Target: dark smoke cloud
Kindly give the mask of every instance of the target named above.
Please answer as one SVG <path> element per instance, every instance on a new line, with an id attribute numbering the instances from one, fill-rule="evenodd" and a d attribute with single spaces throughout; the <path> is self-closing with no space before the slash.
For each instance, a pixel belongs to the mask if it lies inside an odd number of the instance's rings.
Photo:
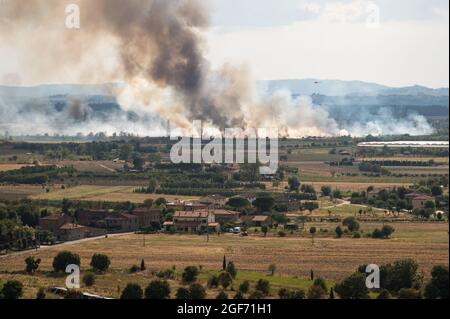
<path id="1" fill-rule="evenodd" d="M 205 46 L 202 35 L 209 26 L 208 11 L 201 0 L 75 0 L 69 1 L 80 6 L 81 12 L 81 30 L 72 30 L 65 28 L 65 8 L 69 2 L 58 0 L 10 0 L 2 3 L 0 18 L 0 41 L 12 47 L 20 66 L 23 78 L 35 82 L 66 82 L 68 78 L 80 83 L 101 83 L 122 82 L 125 86 L 112 88 L 110 93 L 116 97 L 126 111 L 143 106 L 142 112 L 155 112 L 163 119 L 168 119 L 177 126 L 188 125 L 191 120 L 202 120 L 215 127 L 278 127 L 287 135 L 294 136 L 317 135 L 338 135 L 345 131 L 330 117 L 326 110 L 312 106 L 311 102 L 305 99 L 293 100 L 290 94 L 278 94 L 261 100 L 252 90 L 252 80 L 246 68 L 226 65 L 219 70 L 212 70 L 204 56 Z M 108 130 L 115 129 L 107 125 L 92 124 L 89 108 L 75 99 L 65 113 L 68 123 L 89 123 L 101 130 L 106 126 Z M 10 111 L 0 99 L 0 111 L 12 118 L 17 115 Z M 127 127 L 126 116 L 124 120 L 117 118 L 116 126 Z M 51 112 L 46 114 L 50 122 L 53 117 Z"/>

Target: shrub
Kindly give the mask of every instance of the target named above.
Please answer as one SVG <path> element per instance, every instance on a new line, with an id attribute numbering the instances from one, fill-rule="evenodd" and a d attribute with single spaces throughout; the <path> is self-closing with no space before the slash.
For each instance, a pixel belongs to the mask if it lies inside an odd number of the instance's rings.
<path id="1" fill-rule="evenodd" d="M 41 259 L 35 259 L 34 257 L 30 256 L 25 259 L 26 267 L 25 271 L 29 274 L 33 274 L 38 269 L 41 262 Z"/>
<path id="2" fill-rule="evenodd" d="M 83 277 L 83 283 L 88 287 L 90 287 L 94 285 L 95 283 L 95 275 L 91 272 L 87 272 Z"/>
<path id="3" fill-rule="evenodd" d="M 4 284 L 2 289 L 0 295 L 2 295 L 4 299 L 11 300 L 19 299 L 23 294 L 23 284 L 19 281 L 13 280 L 9 280 L 11 281 L 8 281 Z"/>
<path id="4" fill-rule="evenodd" d="M 395 230 L 392 226 L 386 225 L 380 230 L 378 228 L 374 230 L 372 234 L 372 238 L 377 239 L 388 239 L 395 231 Z"/>
<path id="5" fill-rule="evenodd" d="M 422 293 L 418 290 L 410 288 L 404 288 L 400 290 L 398 296 L 399 299 L 422 299 L 421 294 Z"/>
<path id="6" fill-rule="evenodd" d="M 425 297 L 428 299 L 448 299 L 449 295 L 449 271 L 448 267 L 442 266 L 436 266 L 432 269 L 431 276 L 432 274 L 432 279 L 427 285 L 425 289 Z"/>
<path id="7" fill-rule="evenodd" d="M 247 294 L 250 290 L 250 283 L 249 281 L 245 281 L 241 283 L 239 287 L 239 292 L 241 292 L 243 294 Z"/>
<path id="8" fill-rule="evenodd" d="M 286 237 L 286 233 L 283 231 L 279 231 L 278 234 L 279 237 L 282 238 Z"/>
<path id="9" fill-rule="evenodd" d="M 249 297 L 249 299 L 262 299 L 264 298 L 264 294 L 261 292 L 257 290 L 253 292 L 252 292 Z"/>
<path id="10" fill-rule="evenodd" d="M 381 239 L 383 238 L 383 234 L 381 230 L 377 228 L 372 232 L 372 238 L 375 239 Z"/>
<path id="11" fill-rule="evenodd" d="M 233 279 L 235 279 L 237 275 L 237 271 L 235 266 L 233 262 L 231 260 L 228 264 L 227 268 L 226 266 L 226 271 L 231 275 Z"/>
<path id="12" fill-rule="evenodd" d="M 356 272 L 349 277 L 345 279 L 340 283 L 335 286 L 335 291 L 337 292 L 341 299 L 364 299 L 368 298 L 368 289 L 366 285 L 366 275 L 360 272 Z"/>
<path id="13" fill-rule="evenodd" d="M 280 299 L 285 299 L 298 300 L 305 299 L 306 295 L 305 291 L 301 289 L 295 290 L 292 291 L 284 288 L 281 288 L 278 293 Z"/>
<path id="14" fill-rule="evenodd" d="M 240 291 L 238 291 L 235 295 L 233 299 L 237 300 L 241 300 L 245 299 L 244 294 Z"/>
<path id="15" fill-rule="evenodd" d="M 229 299 L 228 295 L 225 291 L 221 291 L 216 297 L 216 299 L 221 300 L 225 300 Z"/>
<path id="16" fill-rule="evenodd" d="M 209 278 L 208 283 L 208 287 L 211 288 L 217 288 L 219 285 L 219 281 L 217 276 L 215 275 L 213 275 Z"/>
<path id="17" fill-rule="evenodd" d="M 307 296 L 309 300 L 310 299 L 324 299 L 326 292 L 321 286 L 317 285 L 313 285 L 309 288 Z"/>
<path id="18" fill-rule="evenodd" d="M 417 273 L 418 269 L 418 264 L 414 260 L 409 259 L 397 261 L 393 264 L 384 265 L 380 267 L 380 272 L 381 286 L 386 289 L 392 292 L 399 292 L 403 288 L 415 288 L 415 286 L 419 284 L 420 279 Z"/>
<path id="19" fill-rule="evenodd" d="M 320 286 L 325 292 L 326 293 L 328 292 L 328 288 L 325 280 L 324 279 L 319 277 L 320 278 L 315 279 L 313 285 L 316 286 Z"/>
<path id="20" fill-rule="evenodd" d="M 358 232 L 360 231 L 356 232 L 353 234 L 353 238 L 356 239 L 360 239 L 362 237 L 360 232 Z"/>
<path id="21" fill-rule="evenodd" d="M 136 273 L 138 272 L 140 268 L 136 265 L 132 265 L 129 270 L 130 273 Z"/>
<path id="22" fill-rule="evenodd" d="M 383 227 L 381 231 L 384 239 L 385 238 L 390 238 L 390 237 L 395 231 L 395 230 L 392 226 L 388 225 L 386 225 L 384 226 Z"/>
<path id="23" fill-rule="evenodd" d="M 159 278 L 168 280 L 171 279 L 175 279 L 176 277 L 176 270 L 174 268 L 170 268 L 165 270 L 164 270 L 157 273 L 156 276 Z"/>
<path id="24" fill-rule="evenodd" d="M 120 299 L 129 300 L 135 300 L 142 299 L 143 297 L 143 291 L 140 285 L 138 284 L 133 283 L 129 283 L 122 292 Z"/>
<path id="25" fill-rule="evenodd" d="M 226 289 L 232 284 L 233 280 L 232 276 L 227 272 L 225 271 L 226 272 L 221 272 L 218 277 L 218 281 L 221 286 L 225 289 Z"/>
<path id="26" fill-rule="evenodd" d="M 75 300 L 85 299 L 84 298 L 83 293 L 81 291 L 73 289 L 69 289 L 64 297 L 64 299 Z"/>
<path id="27" fill-rule="evenodd" d="M 354 217 L 348 217 L 344 219 L 342 224 L 347 227 L 350 232 L 354 232 L 359 230 L 360 229 L 360 225 L 359 224 Z"/>
<path id="28" fill-rule="evenodd" d="M 164 280 L 153 280 L 147 287 L 145 290 L 145 299 L 156 300 L 169 299 L 171 290 L 168 282 Z"/>
<path id="29" fill-rule="evenodd" d="M 176 299 L 181 300 L 186 300 L 190 299 L 190 294 L 189 289 L 188 289 L 184 287 L 181 287 L 177 290 L 176 295 Z"/>
<path id="30" fill-rule="evenodd" d="M 46 294 L 45 289 L 41 287 L 41 289 L 40 287 L 36 295 L 36 299 L 41 300 L 45 299 L 46 298 Z"/>
<path id="31" fill-rule="evenodd" d="M 277 268 L 276 264 L 272 264 L 270 265 L 269 266 L 269 271 L 271 274 L 271 276 L 274 276 L 275 273 Z"/>
<path id="32" fill-rule="evenodd" d="M 341 238 L 344 232 L 343 231 L 341 227 L 340 226 L 336 226 L 338 227 L 335 229 L 336 236 L 337 238 Z"/>
<path id="33" fill-rule="evenodd" d="M 197 283 L 193 283 L 195 284 L 191 284 L 189 288 L 189 293 L 190 299 L 198 300 L 205 299 L 206 295 L 206 291 L 204 287 L 201 284 Z"/>
<path id="34" fill-rule="evenodd" d="M 270 293 L 270 284 L 268 280 L 260 279 L 259 279 L 255 287 L 256 290 L 260 292 L 265 296 L 269 295 Z"/>
<path id="35" fill-rule="evenodd" d="M 67 266 L 72 264 L 80 266 L 80 259 L 79 255 L 72 253 L 68 251 L 64 251 L 57 254 L 53 261 L 53 268 L 55 272 L 65 272 L 67 267 Z"/>
<path id="36" fill-rule="evenodd" d="M 189 266 L 187 267 L 186 267 L 182 275 L 182 281 L 185 283 L 191 283 L 197 280 L 197 279 L 199 272 L 198 268 L 194 266 Z"/>
<path id="37" fill-rule="evenodd" d="M 95 271 L 100 272 L 102 273 L 107 271 L 110 265 L 110 260 L 108 256 L 103 254 L 94 254 L 92 257 L 90 265 Z"/>
<path id="38" fill-rule="evenodd" d="M 391 297 L 389 291 L 385 289 L 382 289 L 379 294 L 377 298 L 378 299 L 390 299 Z"/>

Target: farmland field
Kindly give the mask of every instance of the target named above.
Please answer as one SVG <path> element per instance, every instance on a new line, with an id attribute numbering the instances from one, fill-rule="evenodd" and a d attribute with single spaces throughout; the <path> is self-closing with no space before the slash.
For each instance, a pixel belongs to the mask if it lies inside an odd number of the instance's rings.
<path id="1" fill-rule="evenodd" d="M 60 166 L 70 166 L 74 167 L 77 171 L 84 172 L 97 172 L 114 173 L 123 168 L 123 163 L 116 163 L 112 161 L 72 161 L 66 160 L 68 161 L 57 162 L 53 163 Z"/>
<path id="2" fill-rule="evenodd" d="M 370 182 L 338 182 L 328 181 L 330 182 L 322 181 L 324 182 L 308 181 L 302 178 L 302 184 L 312 185 L 317 192 L 320 192 L 322 186 L 329 186 L 335 189 L 339 189 L 343 191 L 366 191 L 369 186 L 373 186 L 376 190 L 384 189 L 388 189 L 397 187 L 408 187 L 414 185 L 410 183 L 386 182 L 380 182 L 376 181 Z M 281 190 L 288 186 L 288 182 L 283 182 L 277 187 L 272 187 L 270 182 L 266 184 L 267 189 L 272 190 L 272 189 Z"/>
<path id="3" fill-rule="evenodd" d="M 179 270 L 189 265 L 201 266 L 207 272 L 220 269 L 223 255 L 235 262 L 242 279 L 267 277 L 268 266 L 274 262 L 277 266 L 277 277 L 271 278 L 281 287 L 301 287 L 308 284 L 307 280 L 298 278 L 308 278 L 311 268 L 318 275 L 333 281 L 341 280 L 355 270 L 359 265 L 368 263 L 383 264 L 406 258 L 414 258 L 426 275 L 433 266 L 439 264 L 448 265 L 448 224 L 418 223 L 407 224 L 394 224 L 396 231 L 391 240 L 359 239 L 323 237 L 318 236 L 313 246 L 310 237 L 306 234 L 279 238 L 274 235 L 265 238 L 260 235 L 252 235 L 248 238 L 232 235 L 211 236 L 209 244 L 204 236 L 190 235 L 147 235 L 144 242 L 143 235 L 126 235 L 77 243 L 70 243 L 60 247 L 56 246 L 36 252 L 0 257 L 0 279 L 8 279 L 12 277 L 20 277 L 26 284 L 26 288 L 35 293 L 39 285 L 46 286 L 58 283 L 62 285 L 64 279 L 38 275 L 34 276 L 23 276 L 24 259 L 28 254 L 42 258 L 41 271 L 50 271 L 53 257 L 60 251 L 67 250 L 78 253 L 81 257 L 82 269 L 87 270 L 90 258 L 95 253 L 105 253 L 110 255 L 112 271 L 100 279 L 93 292 L 117 297 L 117 285 L 123 287 L 130 281 L 147 283 L 152 275 L 148 273 L 130 275 L 126 271 L 133 264 L 138 264 L 143 257 L 149 271 L 166 269 L 175 266 Z M 338 224 L 326 223 L 307 224 L 307 227 L 316 226 L 332 230 Z M 381 225 L 368 223 L 363 225 L 363 230 L 371 230 Z"/>
<path id="4" fill-rule="evenodd" d="M 45 193 L 45 189 L 42 188 L 42 186 L 26 185 L 0 185 L 0 199 L 7 200 L 14 200 L 27 198 L 31 196 L 36 196 L 40 194 Z"/>
<path id="5" fill-rule="evenodd" d="M 160 197 L 164 197 L 170 201 L 175 199 L 192 200 L 198 199 L 198 197 L 190 196 L 162 195 L 133 193 L 135 187 L 129 186 L 112 186 L 90 185 L 82 185 L 46 193 L 42 193 L 30 197 L 33 199 L 56 200 L 69 199 L 74 200 L 91 201 L 122 202 L 129 201 L 135 203 L 142 203 L 147 199 L 155 199 Z"/>
<path id="6" fill-rule="evenodd" d="M 19 164 L 0 164 L 0 172 L 3 172 L 7 171 L 16 170 L 21 168 L 27 165 Z"/>

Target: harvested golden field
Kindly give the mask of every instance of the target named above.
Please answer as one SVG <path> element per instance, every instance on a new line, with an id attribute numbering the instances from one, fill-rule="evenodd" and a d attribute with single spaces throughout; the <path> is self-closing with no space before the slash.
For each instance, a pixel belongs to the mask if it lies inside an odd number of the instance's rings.
<path id="1" fill-rule="evenodd" d="M 386 160 L 387 161 L 391 160 L 400 161 L 424 161 L 424 162 L 432 160 L 437 163 L 449 163 L 449 158 L 445 157 L 441 157 L 421 156 L 393 156 L 389 157 L 359 157 L 355 159 L 358 161 L 382 161 Z"/>
<path id="2" fill-rule="evenodd" d="M 16 170 L 20 169 L 25 166 L 29 166 L 28 165 L 20 164 L 0 164 L 0 172 L 2 172 Z"/>
<path id="3" fill-rule="evenodd" d="M 391 173 L 404 174 L 433 174 L 444 175 L 449 174 L 449 166 L 427 167 L 392 167 L 386 166 L 385 168 L 389 170 Z"/>
<path id="4" fill-rule="evenodd" d="M 414 184 L 408 183 L 393 183 L 367 182 L 363 183 L 359 182 L 326 182 L 304 181 L 301 178 L 301 183 L 313 186 L 317 192 L 320 192 L 323 186 L 329 186 L 334 189 L 338 189 L 344 191 L 366 191 L 369 186 L 373 186 L 377 190 L 386 189 L 390 189 L 396 187 L 409 187 Z M 279 186 L 274 188 L 271 183 L 266 183 L 266 188 L 269 190 L 275 190 L 282 191 L 288 186 L 288 182 L 283 182 L 278 185 Z"/>
<path id="5" fill-rule="evenodd" d="M 286 238 L 279 238 L 273 235 L 266 238 L 253 234 L 249 237 L 242 237 L 235 235 L 212 236 L 207 244 L 205 236 L 189 235 L 147 235 L 144 242 L 142 235 L 127 235 L 64 245 L 29 253 L 0 258 L 0 271 L 22 271 L 24 266 L 24 258 L 28 255 L 35 255 L 42 259 L 41 270 L 50 270 L 53 258 L 59 251 L 68 250 L 78 253 L 82 259 L 82 267 L 87 268 L 93 253 L 107 253 L 111 259 L 113 272 L 127 269 L 133 264 L 139 264 L 143 257 L 148 268 L 159 270 L 175 266 L 179 269 L 189 265 L 202 265 L 204 269 L 220 269 L 223 255 L 234 262 L 240 271 L 267 273 L 268 265 L 276 263 L 279 275 L 290 276 L 307 277 L 312 268 L 318 276 L 331 280 L 340 280 L 353 272 L 359 265 L 367 263 L 383 264 L 406 258 L 414 258 L 427 276 L 432 266 L 440 264 L 449 265 L 448 224 L 409 224 L 393 224 L 396 229 L 392 240 L 358 239 L 345 238 L 335 239 L 330 235 L 317 236 L 314 246 L 306 233 L 303 237 L 290 235 Z M 338 224 L 313 224 L 317 227 L 333 229 Z M 363 230 L 373 230 L 379 224 L 363 224 Z M 314 225 L 309 223 L 307 229 Z"/>
<path id="6" fill-rule="evenodd" d="M 313 185 L 316 190 L 319 192 L 322 186 L 330 186 L 334 189 L 335 188 L 346 191 L 366 191 L 369 186 L 373 186 L 376 190 L 385 189 L 390 189 L 396 187 L 403 187 L 401 186 L 408 187 L 414 184 L 406 183 L 379 183 L 375 182 L 371 183 L 362 183 L 340 182 L 307 182 L 307 184 Z"/>
<path id="7" fill-rule="evenodd" d="M 60 162 L 56 162 L 53 164 L 60 166 L 73 166 L 77 170 L 83 172 L 85 171 L 90 172 L 95 172 L 114 173 L 118 171 L 123 169 L 124 163 L 109 161 L 71 161 L 68 160 Z"/>
<path id="8" fill-rule="evenodd" d="M 187 196 L 166 195 L 133 193 L 135 187 L 129 186 L 112 186 L 90 185 L 82 185 L 79 186 L 67 188 L 63 190 L 61 189 L 47 193 L 43 193 L 30 197 L 33 199 L 58 200 L 66 199 L 88 201 L 122 202 L 129 201 L 135 203 L 142 203 L 148 199 L 156 199 L 160 197 L 163 197 L 170 201 L 177 199 L 184 200 L 197 200 L 199 197 Z"/>
<path id="9" fill-rule="evenodd" d="M 36 196 L 45 193 L 45 189 L 42 188 L 42 186 L 26 185 L 0 185 L 0 199 L 7 200 L 11 200 L 24 199 L 30 196 Z"/>

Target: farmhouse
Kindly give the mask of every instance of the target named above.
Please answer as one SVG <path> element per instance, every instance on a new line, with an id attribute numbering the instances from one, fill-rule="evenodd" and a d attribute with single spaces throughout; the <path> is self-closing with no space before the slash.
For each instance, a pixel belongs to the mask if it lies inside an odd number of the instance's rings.
<path id="1" fill-rule="evenodd" d="M 213 212 L 215 218 L 215 222 L 216 222 L 222 225 L 224 224 L 231 223 L 235 223 L 238 221 L 240 213 L 235 211 L 223 210 L 216 209 Z"/>
<path id="2" fill-rule="evenodd" d="M 58 241 L 70 241 L 79 240 L 84 238 L 89 237 L 88 231 L 89 232 L 88 228 L 84 226 L 71 223 L 68 223 L 62 226 L 61 226 L 59 230 L 56 235 Z"/>
<path id="3" fill-rule="evenodd" d="M 167 203 L 166 206 L 167 209 L 181 210 L 180 211 L 184 210 L 184 202 L 178 201 L 180 200 L 175 200 L 175 201 Z"/>
<path id="4" fill-rule="evenodd" d="M 111 215 L 105 218 L 104 221 L 108 229 L 122 231 L 135 231 L 139 229 L 139 220 L 137 216 L 125 213 L 119 213 L 121 214 L 117 214 Z"/>
<path id="5" fill-rule="evenodd" d="M 252 226 L 256 227 L 269 226 L 271 223 L 271 218 L 268 216 L 260 215 L 256 215 L 258 216 L 254 216 L 252 220 Z"/>
<path id="6" fill-rule="evenodd" d="M 158 208 L 142 207 L 134 209 L 132 213 L 132 214 L 138 218 L 138 224 L 140 229 L 151 227 L 159 229 L 161 225 L 160 221 L 161 215 L 161 210 Z"/>
<path id="7" fill-rule="evenodd" d="M 425 208 L 425 204 L 428 202 L 435 202 L 435 198 L 434 197 L 422 195 L 423 196 L 419 196 L 412 198 L 411 202 L 413 209 L 421 209 Z"/>
<path id="8" fill-rule="evenodd" d="M 192 202 L 185 202 L 184 205 L 183 210 L 186 211 L 191 211 L 204 210 L 208 209 L 208 205 L 202 203 Z"/>
<path id="9" fill-rule="evenodd" d="M 202 197 L 199 201 L 200 204 L 204 204 L 205 205 L 210 209 L 216 209 L 221 208 L 225 206 L 227 200 L 224 196 L 218 195 L 209 195 L 211 196 Z"/>
<path id="10" fill-rule="evenodd" d="M 245 215 L 240 217 L 236 223 L 240 223 L 240 224 L 252 227 L 256 227 L 269 226 L 272 222 L 271 218 L 269 216 L 261 215 L 252 216 L 248 215 Z"/>
<path id="11" fill-rule="evenodd" d="M 104 222 L 105 221 L 103 220 L 115 212 L 108 210 L 84 210 L 79 212 L 78 217 L 78 222 L 80 225 L 94 227 L 103 227 L 105 226 Z"/>
<path id="12" fill-rule="evenodd" d="M 56 236 L 59 230 L 64 224 L 69 223 L 71 220 L 70 216 L 69 216 L 62 214 L 56 214 L 58 215 L 54 215 L 46 217 L 40 219 L 39 223 L 39 227 L 40 229 L 48 231 L 52 233 Z"/>
<path id="13" fill-rule="evenodd" d="M 39 225 L 39 229 L 51 232 L 55 236 L 56 241 L 61 242 L 77 240 L 89 237 L 95 236 L 99 236 L 104 234 L 104 230 L 100 229 L 92 228 L 77 224 L 73 223 L 72 218 L 64 214 L 60 214 L 46 217 L 40 219 Z"/>
<path id="14" fill-rule="evenodd" d="M 206 210 L 200 211 L 178 211 L 174 213 L 173 220 L 173 226 L 177 232 L 205 232 L 208 228 L 216 231 L 220 231 L 220 226 L 215 220 L 214 214 L 213 214 Z"/>

